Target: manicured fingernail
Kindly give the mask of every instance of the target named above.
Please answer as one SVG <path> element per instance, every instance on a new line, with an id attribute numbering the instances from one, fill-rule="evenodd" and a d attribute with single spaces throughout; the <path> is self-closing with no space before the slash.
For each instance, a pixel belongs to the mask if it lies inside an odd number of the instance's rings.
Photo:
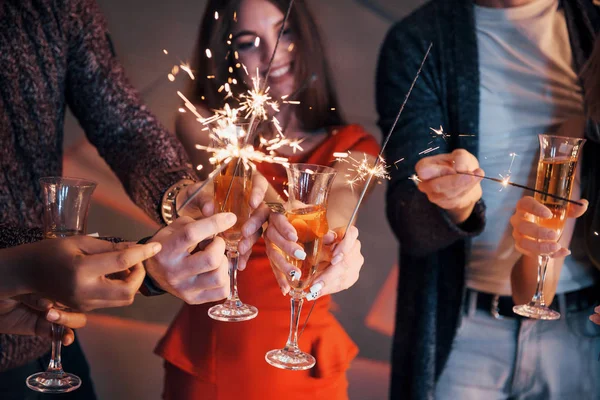
<path id="1" fill-rule="evenodd" d="M 330 231 L 333 235 L 334 236 L 333 240 L 335 241 L 338 237 L 337 233 L 334 231 Z"/>
<path id="2" fill-rule="evenodd" d="M 58 320 L 60 316 L 58 312 L 56 310 L 52 309 L 50 310 L 49 310 L 46 316 L 46 319 L 49 321 L 56 321 Z"/>
<path id="3" fill-rule="evenodd" d="M 321 281 L 319 281 L 319 282 L 315 284 L 310 287 L 310 292 L 313 293 L 319 293 L 322 289 L 324 285 L 325 284 Z"/>
<path id="4" fill-rule="evenodd" d="M 341 253 L 333 257 L 333 259 L 331 261 L 331 265 L 335 265 L 339 263 L 343 260 L 344 255 L 345 254 Z"/>
<path id="5" fill-rule="evenodd" d="M 299 281 L 301 277 L 301 273 L 300 271 L 292 270 L 289 274 L 291 278 L 291 281 L 294 282 Z"/>
<path id="6" fill-rule="evenodd" d="M 298 240 L 298 238 L 297 234 L 291 232 L 286 236 L 288 236 L 288 240 L 295 242 L 299 241 Z"/>
<path id="7" fill-rule="evenodd" d="M 281 291 L 284 297 L 285 295 L 286 297 L 287 291 L 285 287 L 280 287 Z"/>
<path id="8" fill-rule="evenodd" d="M 307 255 L 306 254 L 303 250 L 302 250 L 299 249 L 294 252 L 294 257 L 297 259 L 302 261 L 305 260 Z"/>
<path id="9" fill-rule="evenodd" d="M 319 295 L 319 293 L 317 292 L 315 293 L 311 292 L 306 296 L 306 300 L 308 301 L 312 301 L 316 299 Z"/>
<path id="10" fill-rule="evenodd" d="M 600 313 L 600 306 L 598 306 L 593 310 L 597 313 Z"/>

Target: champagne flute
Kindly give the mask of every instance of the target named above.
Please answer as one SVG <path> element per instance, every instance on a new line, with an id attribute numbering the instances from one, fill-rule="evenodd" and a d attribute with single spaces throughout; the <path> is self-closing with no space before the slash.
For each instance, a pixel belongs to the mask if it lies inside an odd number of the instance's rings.
<path id="1" fill-rule="evenodd" d="M 548 135 L 539 135 L 540 155 L 537 169 L 536 190 L 564 198 L 569 200 L 576 174 L 577 165 L 585 139 Z M 552 310 L 546 305 L 543 291 L 547 267 L 551 254 L 540 254 L 538 258 L 538 270 L 536 291 L 531 301 L 527 304 L 514 306 L 513 310 L 516 314 L 530 318 L 546 320 L 555 320 L 560 318 L 560 313 Z M 560 236 L 567 220 L 568 202 L 539 192 L 533 197 L 552 211 L 553 216 L 548 219 L 536 218 L 538 224 L 544 227 L 556 230 Z"/>
<path id="2" fill-rule="evenodd" d="M 237 286 L 237 275 L 239 259 L 238 245 L 242 238 L 242 227 L 249 219 L 252 211 L 249 202 L 252 189 L 252 167 L 244 163 L 244 161 L 234 157 L 229 163 L 214 179 L 215 200 L 217 209 L 222 212 L 231 212 L 237 216 L 237 223 L 232 227 L 219 235 L 226 241 L 226 254 L 229 262 L 230 294 L 224 303 L 211 307 L 208 311 L 209 316 L 216 320 L 228 322 L 238 322 L 253 319 L 258 315 L 258 308 L 245 304 L 239 298 Z M 232 139 L 237 141 L 249 131 L 249 123 L 237 123 L 236 128 L 236 136 Z"/>
<path id="3" fill-rule="evenodd" d="M 54 239 L 86 234 L 86 229 L 88 210 L 92 194 L 97 184 L 85 179 L 58 177 L 40 178 L 44 206 L 43 213 L 43 227 L 45 239 Z M 81 379 L 73 374 L 65 373 L 62 367 L 61 356 L 62 339 L 64 332 L 64 326 L 52 323 L 52 348 L 51 359 L 46 371 L 34 374 L 27 378 L 26 383 L 29 388 L 35 391 L 47 393 L 64 393 L 73 391 L 80 387 Z"/>
<path id="4" fill-rule="evenodd" d="M 289 256 L 287 260 L 301 270 L 301 277 L 297 281 L 288 276 L 289 283 L 292 289 L 289 293 L 291 297 L 291 309 L 290 330 L 286 345 L 283 349 L 271 350 L 264 357 L 269 364 L 278 368 L 292 370 L 304 370 L 312 368 L 317 361 L 312 355 L 302 352 L 298 345 L 298 327 L 300 315 L 307 288 L 312 284 L 319 271 L 320 260 L 319 256 L 323 245 L 322 240 L 329 229 L 326 216 L 328 196 L 336 174 L 333 168 L 309 164 L 291 164 L 287 169 L 289 196 L 289 200 L 286 206 L 286 217 L 297 231 L 298 241 L 306 254 L 305 260 L 301 261 Z"/>

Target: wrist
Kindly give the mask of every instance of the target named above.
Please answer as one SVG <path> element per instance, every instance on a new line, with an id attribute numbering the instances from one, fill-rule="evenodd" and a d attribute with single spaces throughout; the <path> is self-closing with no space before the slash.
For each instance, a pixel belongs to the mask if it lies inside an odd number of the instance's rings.
<path id="1" fill-rule="evenodd" d="M 143 262 L 146 273 L 142 284 L 140 288 L 139 287 L 139 292 L 148 297 L 153 296 L 161 295 L 167 292 L 159 286 L 152 277 L 146 265 L 147 260 Z M 153 237 L 146 237 L 137 242 L 139 244 L 146 244 Z"/>
<path id="2" fill-rule="evenodd" d="M 163 196 L 161 206 L 161 216 L 166 225 L 170 225 L 178 216 L 178 212 L 177 207 L 186 199 L 182 199 L 182 195 L 190 185 L 194 185 L 195 181 L 191 179 L 182 179 L 168 188 Z"/>
<path id="3" fill-rule="evenodd" d="M 461 225 L 465 223 L 469 218 L 473 212 L 476 203 L 472 203 L 474 204 L 468 206 L 464 208 L 449 210 L 447 211 L 452 221 L 457 225 Z"/>

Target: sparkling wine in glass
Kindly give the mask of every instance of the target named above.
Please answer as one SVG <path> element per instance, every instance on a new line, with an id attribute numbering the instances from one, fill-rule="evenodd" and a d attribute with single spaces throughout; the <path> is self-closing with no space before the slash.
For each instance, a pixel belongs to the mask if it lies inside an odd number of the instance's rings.
<path id="1" fill-rule="evenodd" d="M 233 159 L 221 173 L 214 178 L 215 199 L 217 211 L 234 213 L 237 217 L 237 221 L 235 225 L 219 235 L 226 241 L 226 254 L 229 262 L 230 294 L 224 303 L 211 307 L 208 312 L 209 316 L 216 320 L 228 322 L 236 322 L 249 320 L 255 318 L 258 314 L 257 308 L 243 303 L 239 297 L 237 287 L 237 274 L 239 258 L 238 244 L 242 238 L 241 228 L 251 216 L 251 209 L 249 201 L 252 188 L 252 168 L 242 161 L 238 163 L 238 159 Z"/>
<path id="2" fill-rule="evenodd" d="M 289 200 L 286 206 L 286 216 L 289 222 L 295 227 L 298 237 L 298 243 L 306 253 L 306 257 L 303 261 L 287 256 L 288 261 L 300 269 L 302 273 L 301 278 L 295 282 L 288 276 L 289 285 L 293 288 L 290 292 L 291 300 L 291 314 L 289 335 L 284 348 L 269 351 L 265 356 L 266 361 L 271 365 L 279 368 L 291 370 L 305 370 L 313 367 L 317 360 L 311 355 L 300 350 L 298 344 L 298 327 L 300 315 L 306 291 L 319 273 L 320 255 L 323 245 L 323 237 L 328 231 L 328 225 L 326 217 L 328 196 L 336 174 L 334 169 L 322 166 L 309 164 L 292 164 L 287 168 L 289 196 Z"/>
<path id="3" fill-rule="evenodd" d="M 43 198 L 43 226 L 45 239 L 56 239 L 85 234 L 88 211 L 92 193 L 96 187 L 96 183 L 84 179 L 61 177 L 48 177 L 40 179 Z M 46 371 L 34 374 L 27 378 L 26 383 L 29 388 L 35 391 L 47 393 L 63 393 L 70 392 L 80 387 L 82 381 L 75 375 L 63 371 L 61 360 L 61 351 L 64 326 L 52 324 L 52 348 L 51 359 Z"/>
<path id="4" fill-rule="evenodd" d="M 539 135 L 540 147 L 540 156 L 537 169 L 536 190 L 563 198 L 570 199 L 574 181 L 575 181 L 577 164 L 585 139 L 546 135 Z M 555 320 L 560 318 L 560 313 L 552 310 L 546 305 L 543 291 L 547 267 L 551 254 L 543 254 L 538 257 L 538 270 L 536 291 L 531 301 L 527 304 L 514 306 L 513 311 L 517 314 L 534 319 Z M 542 226 L 557 231 L 560 237 L 566 223 L 568 208 L 568 202 L 546 194 L 536 193 L 534 198 L 551 210 L 553 216 L 548 219 L 537 218 L 537 223 Z"/>

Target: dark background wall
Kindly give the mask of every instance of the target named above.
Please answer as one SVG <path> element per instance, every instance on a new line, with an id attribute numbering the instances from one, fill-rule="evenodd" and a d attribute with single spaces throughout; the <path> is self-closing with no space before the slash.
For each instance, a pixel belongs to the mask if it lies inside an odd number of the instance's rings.
<path id="1" fill-rule="evenodd" d="M 206 1 L 174 0 L 169 1 L 147 0 L 98 0 L 108 20 L 117 52 L 132 82 L 141 92 L 148 106 L 170 130 L 180 101 L 175 92 L 183 87 L 183 81 L 169 82 L 167 76 L 173 65 L 189 59 Z M 343 109 L 348 121 L 359 123 L 379 139 L 381 135 L 375 124 L 374 88 L 375 68 L 379 49 L 385 34 L 391 23 L 405 15 L 424 1 L 418 0 L 388 0 L 370 1 L 332 0 L 310 0 L 310 4 L 317 18 L 326 43 Z M 358 220 L 366 260 L 359 282 L 351 289 L 335 296 L 335 314 L 361 349 L 360 357 L 388 362 L 390 348 L 390 336 L 393 319 L 397 245 L 388 227 L 384 214 L 384 185 L 380 185 L 364 204 Z M 90 217 L 89 231 L 135 239 L 152 234 L 156 228 L 127 198 L 118 182 L 91 146 L 86 143 L 84 135 L 75 120 L 69 116 L 66 131 L 65 174 L 93 177 L 100 183 Z M 102 311 L 106 313 L 137 320 L 168 324 L 180 305 L 179 301 L 169 296 L 150 299 L 139 297 L 133 306 L 123 309 Z M 169 50 L 169 56 L 163 55 L 163 49 Z"/>

